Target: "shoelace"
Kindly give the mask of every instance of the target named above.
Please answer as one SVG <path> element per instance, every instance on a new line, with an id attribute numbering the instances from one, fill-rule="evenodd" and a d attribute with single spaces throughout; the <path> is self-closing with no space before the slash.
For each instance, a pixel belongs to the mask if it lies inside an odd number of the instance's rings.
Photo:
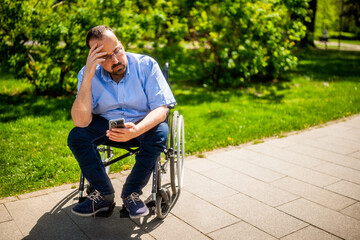
<path id="1" fill-rule="evenodd" d="M 95 205 L 94 205 L 99 199 L 103 199 L 99 192 L 96 189 L 95 191 L 91 193 L 88 197 L 91 201 L 92 199 L 92 207 L 94 216 L 95 218 Z"/>
<path id="2" fill-rule="evenodd" d="M 131 201 L 133 204 L 138 205 L 135 203 L 141 201 L 139 197 L 139 194 L 137 193 L 132 193 L 131 195 L 126 198 L 126 199 L 130 205 Z"/>

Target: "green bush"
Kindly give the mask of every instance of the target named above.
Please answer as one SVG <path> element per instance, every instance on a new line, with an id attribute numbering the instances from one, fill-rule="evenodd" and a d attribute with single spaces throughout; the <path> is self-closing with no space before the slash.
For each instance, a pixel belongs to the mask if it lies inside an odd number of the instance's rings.
<path id="1" fill-rule="evenodd" d="M 88 50 L 85 44 L 85 34 L 91 27 L 102 24 L 112 27 L 126 48 L 157 56 L 160 63 L 178 61 L 174 74 L 186 79 L 196 79 L 199 83 L 219 87 L 235 87 L 260 78 L 276 78 L 282 73 L 295 67 L 297 62 L 291 51 L 295 43 L 304 35 L 305 29 L 300 21 L 292 18 L 293 12 L 300 16 L 305 10 L 307 0 L 231 0 L 217 1 L 213 0 L 191 1 L 171 0 L 173 1 L 155 0 L 146 1 L 116 0 L 99 1 L 93 0 L 71 0 L 60 1 L 30 0 L 18 1 L 2 0 L 0 7 L 0 54 L 9 57 L 1 59 L 1 66 L 9 70 L 17 78 L 26 79 L 35 86 L 35 92 L 57 95 L 75 91 L 78 71 L 84 65 Z M 189 49 L 189 45 L 195 46 Z"/>
<path id="2" fill-rule="evenodd" d="M 208 76 L 204 79 L 205 83 L 213 85 L 216 87 L 235 87 L 255 79 L 267 77 L 274 78 L 278 77 L 280 73 L 294 68 L 297 62 L 291 51 L 296 41 L 298 41 L 304 36 L 305 30 L 303 25 L 300 21 L 291 19 L 290 10 L 280 0 L 262 1 L 231 0 L 219 1 L 207 0 L 209 1 L 198 1 L 196 5 L 192 10 L 190 14 L 192 18 L 192 25 L 190 29 L 193 39 L 199 43 L 200 49 L 200 60 Z"/>

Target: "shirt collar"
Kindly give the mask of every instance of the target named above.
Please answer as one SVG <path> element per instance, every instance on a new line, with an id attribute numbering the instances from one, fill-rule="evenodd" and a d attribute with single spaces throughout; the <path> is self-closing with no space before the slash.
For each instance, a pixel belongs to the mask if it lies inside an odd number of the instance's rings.
<path id="1" fill-rule="evenodd" d="M 113 81 L 109 73 L 100 65 L 99 64 L 101 71 L 101 76 L 104 81 L 109 82 Z"/>

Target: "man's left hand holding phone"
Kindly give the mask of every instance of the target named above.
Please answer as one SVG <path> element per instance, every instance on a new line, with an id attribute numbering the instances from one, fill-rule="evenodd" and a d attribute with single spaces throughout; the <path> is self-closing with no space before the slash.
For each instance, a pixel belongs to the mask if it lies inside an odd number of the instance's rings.
<path id="1" fill-rule="evenodd" d="M 125 120 L 122 117 L 121 119 L 111 120 L 109 122 L 109 130 L 107 130 L 106 135 L 110 140 L 117 142 L 126 142 L 132 139 L 133 138 L 138 136 L 137 131 L 138 130 L 136 125 L 135 124 L 131 122 L 126 122 L 125 124 Z"/>

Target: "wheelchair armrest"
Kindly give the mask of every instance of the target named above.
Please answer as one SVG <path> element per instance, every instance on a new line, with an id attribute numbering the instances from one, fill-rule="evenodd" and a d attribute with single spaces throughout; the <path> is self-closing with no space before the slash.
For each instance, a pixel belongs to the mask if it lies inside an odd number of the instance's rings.
<path id="1" fill-rule="evenodd" d="M 176 104 L 176 103 L 168 105 L 167 104 L 167 108 L 170 109 L 170 110 L 175 108 Z"/>

